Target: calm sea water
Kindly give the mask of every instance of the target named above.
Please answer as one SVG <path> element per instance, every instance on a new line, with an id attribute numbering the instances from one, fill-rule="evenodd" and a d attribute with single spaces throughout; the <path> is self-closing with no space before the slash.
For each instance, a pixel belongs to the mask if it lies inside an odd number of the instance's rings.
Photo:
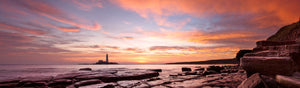
<path id="1" fill-rule="evenodd" d="M 18 77 L 35 76 L 54 76 L 58 74 L 68 73 L 70 72 L 74 72 L 78 71 L 79 68 L 84 68 L 88 67 L 93 69 L 94 70 L 103 69 L 116 68 L 120 68 L 139 69 L 162 69 L 164 74 L 165 73 L 175 72 L 179 72 L 181 71 L 181 67 L 189 67 L 194 68 L 197 66 L 206 67 L 211 65 L 171 65 L 162 64 L 158 65 L 0 65 L 0 79 L 9 79 Z"/>

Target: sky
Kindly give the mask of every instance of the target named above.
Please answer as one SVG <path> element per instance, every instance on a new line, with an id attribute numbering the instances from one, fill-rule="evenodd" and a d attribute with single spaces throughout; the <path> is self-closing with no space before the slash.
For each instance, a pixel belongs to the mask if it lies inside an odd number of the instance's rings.
<path id="1" fill-rule="evenodd" d="M 251 49 L 255 47 L 255 41 L 264 40 L 276 32 L 281 27 L 298 21 L 300 14 L 300 0 L 0 0 L 0 64 L 65 64 L 88 63 L 93 63 L 99 60 L 105 60 L 105 54 L 109 54 L 110 61 L 121 63 L 165 63 L 174 62 L 201 61 L 219 59 L 227 59 L 234 58 L 236 53 L 242 49 Z"/>

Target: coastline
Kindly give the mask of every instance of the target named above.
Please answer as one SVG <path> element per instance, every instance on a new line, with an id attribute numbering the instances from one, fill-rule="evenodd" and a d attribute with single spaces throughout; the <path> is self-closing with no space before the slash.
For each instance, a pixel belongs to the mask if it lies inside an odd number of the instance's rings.
<path id="1" fill-rule="evenodd" d="M 100 79 L 97 81 L 89 85 L 81 86 L 84 87 L 94 87 L 102 85 L 106 85 L 111 84 L 117 88 L 125 85 L 126 84 L 128 88 L 130 84 L 138 88 L 143 88 L 142 86 L 154 87 L 171 86 L 175 87 L 181 84 L 183 85 L 188 82 L 191 82 L 198 86 L 209 86 L 218 85 L 221 83 L 214 83 L 214 82 L 223 80 L 228 76 L 235 76 L 237 75 L 242 76 L 246 76 L 244 72 L 236 66 L 220 66 L 227 70 L 222 70 L 222 72 L 213 71 L 217 69 L 208 69 L 211 67 L 204 67 L 194 66 L 186 67 L 183 65 L 175 66 L 173 69 L 175 68 L 179 71 L 175 71 L 171 69 L 155 69 L 151 68 L 147 69 L 141 69 L 119 68 L 110 68 L 96 69 L 92 68 L 84 70 L 79 70 L 71 72 L 60 74 L 53 76 L 45 76 L 23 77 L 16 79 L 4 80 L 0 81 L 0 87 L 9 87 L 13 86 L 17 87 L 19 86 L 23 87 L 27 86 L 31 87 L 44 86 L 63 86 L 59 82 L 69 83 L 69 85 L 63 85 L 66 87 L 72 85 L 73 85 L 87 81 L 92 81 L 96 79 Z M 147 76 L 143 78 L 137 74 L 144 75 L 150 75 L 148 73 L 152 73 L 152 76 Z M 191 70 L 183 70 L 183 68 L 188 68 Z M 112 82 L 108 82 L 107 80 L 116 80 Z M 190 85 L 184 85 L 187 87 L 191 87 Z M 62 76 L 67 78 L 58 78 Z M 74 81 L 69 82 L 71 78 Z M 102 79 L 104 78 L 111 77 L 106 79 Z M 238 81 L 241 82 L 242 80 Z M 153 75 L 158 74 L 159 75 Z M 173 66 L 175 65 L 170 65 Z M 237 85 L 239 84 L 234 84 Z"/>
<path id="2" fill-rule="evenodd" d="M 187 62 L 181 62 L 169 63 L 165 63 L 168 64 L 239 64 L 239 62 L 237 60 L 233 59 L 218 59 L 216 60 L 199 61 Z"/>

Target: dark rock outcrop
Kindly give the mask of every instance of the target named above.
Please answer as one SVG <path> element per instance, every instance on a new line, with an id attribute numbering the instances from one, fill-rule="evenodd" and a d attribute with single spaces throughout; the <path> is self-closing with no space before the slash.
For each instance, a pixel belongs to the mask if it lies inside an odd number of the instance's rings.
<path id="1" fill-rule="evenodd" d="M 208 70 L 204 71 L 202 75 L 205 75 L 203 76 L 213 74 L 217 74 L 217 72 L 212 70 Z"/>
<path id="2" fill-rule="evenodd" d="M 247 71 L 248 75 L 248 76 L 254 73 L 258 72 L 265 75 L 270 75 L 274 77 L 278 74 L 283 75 L 290 75 L 296 71 L 300 69 L 300 23 L 293 23 L 295 24 L 288 25 L 282 28 L 274 35 L 270 37 L 265 41 L 260 41 L 256 42 L 256 46 L 251 53 L 246 53 L 241 59 L 240 63 L 243 68 Z"/>
<path id="3" fill-rule="evenodd" d="M 191 68 L 186 67 L 182 67 L 182 71 L 191 71 Z"/>
<path id="4" fill-rule="evenodd" d="M 150 71 L 161 72 L 162 72 L 162 69 L 149 69 Z"/>
<path id="5" fill-rule="evenodd" d="M 253 51 L 251 50 L 241 50 L 236 54 L 236 58 L 234 58 L 238 61 L 240 61 L 241 56 L 242 57 L 247 53 L 249 53 Z"/>
<path id="6" fill-rule="evenodd" d="M 206 69 L 208 70 L 212 70 L 216 72 L 220 73 L 222 69 L 223 71 L 224 67 L 218 66 L 210 66 Z"/>
<path id="7" fill-rule="evenodd" d="M 89 68 L 81 68 L 78 70 L 83 71 L 91 71 L 93 69 Z"/>
<path id="8" fill-rule="evenodd" d="M 265 75 L 275 76 L 277 74 L 287 75 L 291 75 L 294 71 L 295 67 L 293 64 L 293 61 L 288 57 L 243 57 L 241 61 L 242 62 L 241 65 L 247 72 L 247 74 L 248 76 L 253 74 L 254 73 L 258 72 Z"/>

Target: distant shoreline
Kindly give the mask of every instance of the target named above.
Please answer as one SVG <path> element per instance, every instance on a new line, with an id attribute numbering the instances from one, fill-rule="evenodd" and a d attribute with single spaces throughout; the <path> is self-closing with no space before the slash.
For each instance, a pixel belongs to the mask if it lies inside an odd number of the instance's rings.
<path id="1" fill-rule="evenodd" d="M 237 62 L 235 59 L 220 59 L 216 60 L 212 60 L 202 61 L 186 62 L 181 62 L 169 63 L 165 63 L 168 64 L 238 64 L 238 60 Z"/>

